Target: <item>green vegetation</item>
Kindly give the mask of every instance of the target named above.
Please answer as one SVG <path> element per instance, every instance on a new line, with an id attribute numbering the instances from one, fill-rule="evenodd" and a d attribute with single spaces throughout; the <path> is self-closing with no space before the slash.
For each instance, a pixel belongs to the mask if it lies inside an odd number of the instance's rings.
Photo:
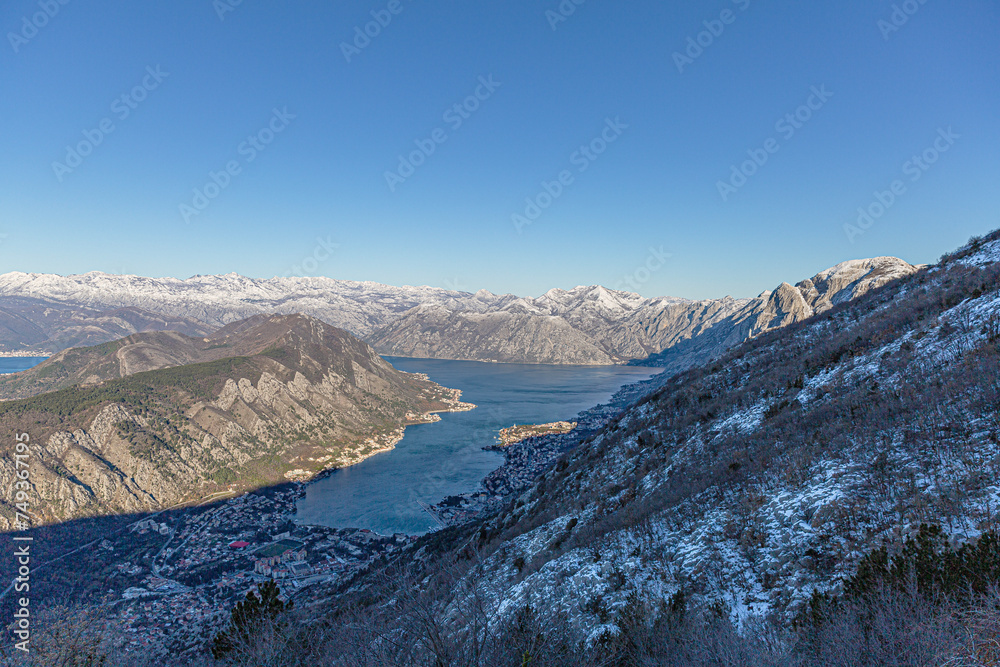
<path id="1" fill-rule="evenodd" d="M 239 479 L 239 475 L 230 468 L 228 467 L 224 467 L 210 474 L 210 479 L 217 484 L 221 486 L 227 486 L 236 483 Z"/>
<path id="2" fill-rule="evenodd" d="M 909 538 L 890 555 L 890 550 L 885 547 L 873 551 L 862 559 L 855 574 L 845 582 L 843 595 L 836 597 L 815 593 L 810 603 L 807 620 L 820 623 L 830 612 L 831 608 L 846 601 L 861 601 L 885 594 L 917 594 L 934 605 L 951 604 L 969 606 L 1000 586 L 1000 534 L 993 531 L 986 532 L 976 540 L 967 542 L 956 548 L 940 526 L 922 525 L 916 536 Z"/>
<path id="3" fill-rule="evenodd" d="M 259 587 L 259 597 L 252 591 L 248 592 L 245 598 L 232 611 L 229 627 L 214 637 L 211 650 L 215 659 L 223 659 L 235 650 L 238 645 L 253 644 L 259 636 L 265 632 L 283 628 L 284 624 L 281 617 L 293 607 L 292 603 L 279 600 L 280 591 L 275 581 L 269 581 Z"/>
<path id="4" fill-rule="evenodd" d="M 179 391 L 201 400 L 210 400 L 220 391 L 225 380 L 238 372 L 247 373 L 253 359 L 246 357 L 233 357 L 215 361 L 144 372 L 107 382 L 92 388 L 72 387 L 30 398 L 0 403 L 0 417 L 19 416 L 34 412 L 46 412 L 66 417 L 106 403 L 123 403 L 133 406 L 147 406 L 153 404 L 156 398 L 162 399 Z M 258 371 L 252 381 L 256 382 L 259 377 Z"/>
<path id="5" fill-rule="evenodd" d="M 58 365 L 54 364 L 52 365 L 45 366 L 36 370 L 36 378 L 42 379 L 52 377 L 65 370 Z"/>
<path id="6" fill-rule="evenodd" d="M 260 353 L 263 356 L 271 358 L 281 363 L 285 363 L 289 361 L 291 356 L 289 350 L 285 347 L 270 346 Z"/>

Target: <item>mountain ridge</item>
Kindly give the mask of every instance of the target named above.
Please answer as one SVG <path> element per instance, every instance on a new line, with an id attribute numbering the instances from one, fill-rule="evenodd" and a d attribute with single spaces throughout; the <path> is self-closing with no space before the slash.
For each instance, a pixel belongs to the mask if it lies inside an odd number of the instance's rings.
<path id="1" fill-rule="evenodd" d="M 99 323 L 110 314 L 129 307 L 162 319 L 162 327 L 203 334 L 253 315 L 301 312 L 363 337 L 383 355 L 532 363 L 604 365 L 639 361 L 675 372 L 698 364 L 753 335 L 809 317 L 843 298 L 855 298 L 873 287 L 916 271 L 916 267 L 892 257 L 845 261 L 793 286 L 785 283 L 754 298 L 686 299 L 678 297 L 648 297 L 596 285 L 551 289 L 537 297 L 451 291 L 432 287 L 396 287 L 370 282 L 342 281 L 323 277 L 254 279 L 234 274 L 157 279 L 92 272 L 69 277 L 14 272 L 0 275 L 0 315 L 8 304 L 20 303 L 19 320 L 5 328 L 0 317 L 0 344 L 12 350 L 28 347 L 51 353 L 72 345 L 55 335 L 56 326 L 44 330 L 32 321 L 35 313 L 57 311 L 66 313 L 60 328 L 85 330 L 87 345 L 150 329 L 148 321 L 110 331 Z M 68 326 L 74 312 L 80 313 L 77 321 Z"/>
<path id="2" fill-rule="evenodd" d="M 769 330 L 802 321 L 841 302 L 861 296 L 874 288 L 916 272 L 919 268 L 896 258 L 881 257 L 843 262 L 793 286 L 787 282 L 753 299 L 723 298 L 697 301 L 670 297 L 647 298 L 598 286 L 580 286 L 570 290 L 551 290 L 537 299 L 522 297 L 510 302 L 494 313 L 470 312 L 420 308 L 410 309 L 391 324 L 367 337 L 374 347 L 386 355 L 494 361 L 526 360 L 533 363 L 619 364 L 629 362 L 665 367 L 672 373 L 701 364 L 739 343 Z M 558 327 L 545 319 L 555 317 L 570 326 Z M 544 334 L 544 344 L 534 342 Z"/>

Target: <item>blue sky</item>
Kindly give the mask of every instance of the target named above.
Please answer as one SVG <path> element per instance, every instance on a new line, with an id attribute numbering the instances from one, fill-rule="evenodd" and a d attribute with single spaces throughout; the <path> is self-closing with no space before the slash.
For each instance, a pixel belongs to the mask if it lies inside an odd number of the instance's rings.
<path id="1" fill-rule="evenodd" d="M 813 3 L 749 0 L 688 3 L 583 1 L 559 0 L 286 2 L 187 0 L 164 2 L 9 0 L 0 9 L 0 134 L 0 269 L 67 274 L 94 270 L 164 276 L 236 272 L 258 278 L 299 272 L 348 279 L 536 295 L 550 288 L 600 283 L 655 296 L 746 296 L 806 277 L 845 259 L 886 254 L 927 263 L 974 235 L 1000 227 L 1000 5 L 987 0 Z M 858 235 L 844 229 L 858 219 L 859 206 L 877 214 Z"/>

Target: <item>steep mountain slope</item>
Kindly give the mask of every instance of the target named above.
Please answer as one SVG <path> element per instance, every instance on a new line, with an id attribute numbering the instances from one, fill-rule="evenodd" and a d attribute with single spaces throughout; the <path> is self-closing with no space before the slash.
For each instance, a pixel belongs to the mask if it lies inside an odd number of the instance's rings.
<path id="1" fill-rule="evenodd" d="M 160 331 L 136 334 L 101 345 L 64 350 L 31 369 L 15 374 L 0 376 L 0 400 L 11 400 L 53 391 L 76 385 L 91 385 L 143 372 L 240 356 L 254 356 L 282 343 L 282 338 L 288 334 L 288 328 L 301 325 L 295 316 L 275 317 L 257 315 L 221 328 L 209 336 L 196 338 L 172 331 Z"/>
<path id="2" fill-rule="evenodd" d="M 665 344 L 662 350 L 640 362 L 666 368 L 664 379 L 668 376 L 708 362 L 739 343 L 769 331 L 796 323 L 823 312 L 834 306 L 860 297 L 872 290 L 915 273 L 921 267 L 915 267 L 895 258 L 881 257 L 867 260 L 853 260 L 842 263 L 794 286 L 784 283 L 772 292 L 765 292 L 755 299 L 734 306 L 725 316 L 713 320 L 701 329 L 689 335 L 685 332 L 673 335 Z"/>
<path id="3" fill-rule="evenodd" d="M 17 432 L 30 435 L 29 475 L 40 520 L 48 522 L 99 514 L 154 510 L 223 490 L 233 491 L 305 476 L 333 466 L 348 464 L 391 446 L 400 438 L 403 425 L 436 419 L 428 412 L 465 408 L 455 393 L 421 377 L 395 370 L 364 343 L 347 333 L 306 316 L 260 316 L 227 326 L 208 339 L 194 339 L 171 333 L 141 334 L 94 348 L 68 351 L 8 382 L 9 392 L 28 392 L 86 381 L 88 386 L 73 386 L 28 398 L 0 403 L 0 446 L 6 455 L 0 463 L 0 483 L 11 489 L 16 471 L 12 452 Z M 0 506 L 0 527 L 10 528 L 13 515 L 8 504 Z"/>
<path id="4" fill-rule="evenodd" d="M 392 356 L 520 363 L 538 363 L 584 365 L 611 365 L 622 362 L 622 358 L 612 355 L 586 334 L 558 316 L 526 312 L 519 308 L 497 312 L 458 312 L 438 306 L 422 306 L 410 311 L 395 323 L 371 336 L 370 343 L 382 353 Z"/>
<path id="5" fill-rule="evenodd" d="M 416 307 L 367 338 L 384 355 L 540 363 L 607 364 L 636 360 L 678 372 L 705 362 L 742 341 L 770 330 L 796 323 L 887 283 L 914 273 L 918 269 L 899 259 L 882 257 L 845 262 L 793 287 L 786 283 L 753 299 L 726 299 L 695 301 L 672 298 L 645 299 L 637 294 L 610 290 L 600 286 L 578 287 L 572 290 L 552 290 L 537 299 L 518 298 L 495 310 L 467 312 L 441 308 Z"/>
<path id="6" fill-rule="evenodd" d="M 137 334 L 118 340 L 90 347 L 77 347 L 62 351 L 31 369 L 15 374 L 0 376 L 0 400 L 11 400 L 28 397 L 77 385 L 91 385 L 141 372 L 214 360 L 237 354 L 228 346 L 207 338 L 193 338 L 170 331 Z"/>
<path id="7" fill-rule="evenodd" d="M 992 240 L 964 259 L 956 258 L 794 326 L 761 337 L 722 357 L 717 364 L 675 377 L 545 476 L 515 504 L 515 510 L 484 529 L 493 550 L 484 568 L 510 608 L 525 603 L 573 608 L 581 600 L 597 599 L 610 610 L 621 608 L 631 591 L 664 600 L 681 588 L 726 603 L 738 613 L 796 610 L 815 588 L 828 589 L 853 568 L 859 555 L 923 522 L 941 522 L 969 536 L 991 524 L 1000 460 L 1000 267 L 994 263 L 1000 240 Z M 600 628 L 598 614 L 578 608 L 573 612 L 587 628 Z M 823 289 L 811 301 L 824 306 Z"/>
<path id="8" fill-rule="evenodd" d="M 855 299 L 838 302 L 820 279 L 810 289 L 782 290 L 769 321 L 803 306 L 825 310 L 812 318 L 757 336 L 708 365 L 675 376 L 574 449 L 490 519 L 421 542 L 417 568 L 405 557 L 396 564 L 413 572 L 441 629 L 479 609 L 498 626 L 521 618 L 526 608 L 571 630 L 578 640 L 592 642 L 610 635 L 638 602 L 663 611 L 681 590 L 688 599 L 716 602 L 738 619 L 769 613 L 788 619 L 804 608 L 813 591 L 836 590 L 866 552 L 914 532 L 921 523 L 937 523 L 966 540 L 996 526 L 1000 470 L 1000 235 L 999 231 L 922 270 Z M 353 587 L 371 585 L 374 579 L 360 578 Z"/>

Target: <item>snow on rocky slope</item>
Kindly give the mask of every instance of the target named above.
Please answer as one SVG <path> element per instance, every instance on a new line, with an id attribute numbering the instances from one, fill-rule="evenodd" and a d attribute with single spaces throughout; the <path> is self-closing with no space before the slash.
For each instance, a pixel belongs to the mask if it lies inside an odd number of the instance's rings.
<path id="1" fill-rule="evenodd" d="M 0 275 L 0 305 L 9 298 L 31 298 L 58 304 L 71 304 L 102 310 L 127 307 L 134 307 L 171 316 L 192 318 L 214 328 L 258 314 L 280 313 L 284 314 L 301 313 L 313 316 L 358 335 L 364 335 L 385 324 L 397 314 L 421 304 L 445 304 L 453 308 L 476 310 L 494 306 L 506 299 L 487 293 L 471 294 L 427 287 L 396 287 L 369 282 L 340 281 L 322 277 L 286 277 L 263 280 L 248 278 L 234 273 L 218 276 L 197 276 L 184 280 L 173 278 L 152 278 L 96 272 L 66 277 L 48 274 L 31 274 L 15 272 Z"/>
<path id="2" fill-rule="evenodd" d="M 864 291 L 864 280 L 886 265 L 854 263 L 833 271 L 796 290 L 808 308 L 824 311 L 811 319 L 757 337 L 706 366 L 674 377 L 574 450 L 478 532 L 479 564 L 455 590 L 476 590 L 509 612 L 529 604 L 544 613 L 565 617 L 585 640 L 613 630 L 616 615 L 635 594 L 657 605 L 680 590 L 706 601 L 721 601 L 737 619 L 756 614 L 794 615 L 815 590 L 835 590 L 865 553 L 926 523 L 938 523 L 962 539 L 995 526 L 1000 499 L 1000 253 L 998 232 L 991 243 L 977 241 L 928 270 L 901 272 L 901 281 L 852 300 L 836 297 L 848 288 L 829 283 L 837 279 Z"/>

